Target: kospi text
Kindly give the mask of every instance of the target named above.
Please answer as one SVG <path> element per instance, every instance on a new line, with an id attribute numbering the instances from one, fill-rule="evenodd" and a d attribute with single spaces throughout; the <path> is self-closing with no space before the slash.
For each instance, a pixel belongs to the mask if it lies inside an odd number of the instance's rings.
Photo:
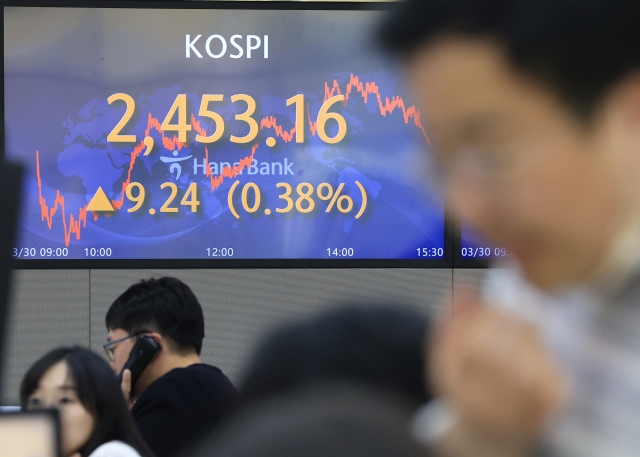
<path id="1" fill-rule="evenodd" d="M 194 37 L 190 34 L 186 34 L 185 39 L 185 54 L 186 58 L 196 57 L 202 59 L 205 54 L 214 59 L 218 59 L 227 56 L 233 59 L 238 59 L 245 57 L 249 59 L 255 56 L 259 57 L 261 55 L 264 59 L 268 59 L 269 51 L 269 39 L 268 35 L 261 36 L 255 35 L 232 35 L 228 40 L 221 35 L 217 34 L 210 35 L 208 38 L 201 40 L 203 34 L 199 34 Z M 262 53 L 258 52 L 262 47 Z"/>

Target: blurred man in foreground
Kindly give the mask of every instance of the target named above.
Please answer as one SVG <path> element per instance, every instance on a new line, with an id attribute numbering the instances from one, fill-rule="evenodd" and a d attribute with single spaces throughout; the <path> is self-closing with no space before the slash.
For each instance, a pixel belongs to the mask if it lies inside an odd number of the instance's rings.
<path id="1" fill-rule="evenodd" d="M 384 26 L 384 42 L 389 48 L 404 55 L 410 79 L 420 101 L 442 171 L 446 194 L 465 220 L 490 241 L 513 251 L 517 268 L 493 272 L 484 298 L 466 296 L 458 306 L 458 317 L 443 325 L 432 349 L 431 367 L 436 387 L 457 412 L 455 424 L 443 442 L 453 454 L 474 455 L 517 455 L 529 452 L 542 434 L 542 454 L 576 456 L 640 456 L 640 147 L 640 2 L 621 0 L 411 0 Z"/>

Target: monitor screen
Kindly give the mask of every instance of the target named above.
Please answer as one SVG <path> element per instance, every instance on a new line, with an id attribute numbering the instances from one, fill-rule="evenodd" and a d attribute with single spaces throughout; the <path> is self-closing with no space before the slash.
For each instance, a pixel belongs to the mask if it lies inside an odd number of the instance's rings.
<path id="1" fill-rule="evenodd" d="M 58 414 L 53 411 L 27 411 L 25 412 L 0 412 L 0 449 L 2 449 L 2 455 L 16 457 L 60 457 Z"/>
<path id="2" fill-rule="evenodd" d="M 72 6 L 4 6 L 4 86 L 7 156 L 24 164 L 27 170 L 22 218 L 14 253 L 22 265 L 45 259 L 55 265 L 64 260 L 199 260 L 198 266 L 245 260 L 320 261 L 367 259 L 409 261 L 411 265 L 444 265 L 446 237 L 443 197 L 428 187 L 425 157 L 430 144 L 427 130 L 396 64 L 376 50 L 373 32 L 383 13 L 380 6 L 237 2 L 137 3 L 135 8 L 120 3 L 83 3 Z"/>
<path id="3" fill-rule="evenodd" d="M 459 267 L 483 267 L 497 260 L 509 259 L 512 255 L 511 250 L 502 246 L 498 246 L 487 241 L 467 224 L 463 222 L 459 223 L 459 235 L 456 249 L 454 266 Z"/>

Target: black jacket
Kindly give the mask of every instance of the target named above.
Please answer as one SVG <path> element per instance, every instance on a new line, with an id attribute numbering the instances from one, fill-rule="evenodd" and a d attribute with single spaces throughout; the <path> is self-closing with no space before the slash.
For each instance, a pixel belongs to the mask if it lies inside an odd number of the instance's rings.
<path id="1" fill-rule="evenodd" d="M 212 430 L 222 417 L 229 413 L 238 400 L 238 392 L 226 376 L 216 367 L 203 364 L 197 364 L 182 368 L 174 369 L 149 385 L 136 401 L 132 410 L 133 417 L 143 438 L 157 457 L 174 457 L 194 443 L 204 434 Z"/>

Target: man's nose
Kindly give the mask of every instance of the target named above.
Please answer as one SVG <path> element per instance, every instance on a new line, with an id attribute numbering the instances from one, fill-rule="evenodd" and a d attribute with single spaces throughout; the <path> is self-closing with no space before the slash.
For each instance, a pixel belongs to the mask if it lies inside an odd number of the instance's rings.
<path id="1" fill-rule="evenodd" d="M 447 192 L 452 204 L 466 222 L 469 223 L 477 229 L 483 226 L 485 221 L 489 215 L 492 206 L 487 195 L 479 189 L 473 188 L 473 186 L 457 185 L 459 186 L 449 186 Z"/>

